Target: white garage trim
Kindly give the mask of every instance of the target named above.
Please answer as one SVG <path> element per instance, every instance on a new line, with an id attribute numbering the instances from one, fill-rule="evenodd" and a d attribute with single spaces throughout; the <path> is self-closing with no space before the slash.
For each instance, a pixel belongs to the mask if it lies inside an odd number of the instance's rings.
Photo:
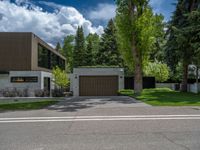
<path id="1" fill-rule="evenodd" d="M 118 90 L 124 89 L 124 69 L 122 68 L 74 68 L 73 73 L 73 75 L 71 75 L 71 82 L 74 96 L 79 96 L 79 77 L 82 76 L 118 76 Z"/>

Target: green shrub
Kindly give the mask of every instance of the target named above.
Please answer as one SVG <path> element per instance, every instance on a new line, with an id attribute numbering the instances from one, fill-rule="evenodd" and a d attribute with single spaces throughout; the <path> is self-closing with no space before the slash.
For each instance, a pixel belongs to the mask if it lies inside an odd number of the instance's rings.
<path id="1" fill-rule="evenodd" d="M 120 90 L 119 93 L 118 91 L 119 95 L 126 96 L 133 96 L 134 92 L 134 90 L 130 89 L 122 89 L 124 90 Z"/>
<path id="2" fill-rule="evenodd" d="M 163 82 L 168 80 L 169 76 L 169 69 L 167 65 L 163 63 L 156 61 L 155 62 L 151 63 L 153 62 L 149 62 L 148 65 L 147 64 L 144 68 L 144 74 L 147 76 L 151 76 L 155 77 L 155 78 L 157 82 Z"/>

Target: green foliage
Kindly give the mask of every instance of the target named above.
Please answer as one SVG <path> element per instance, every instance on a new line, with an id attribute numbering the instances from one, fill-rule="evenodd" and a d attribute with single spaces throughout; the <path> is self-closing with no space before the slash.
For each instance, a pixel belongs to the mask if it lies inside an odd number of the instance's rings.
<path id="1" fill-rule="evenodd" d="M 124 1 L 117 0 L 116 2 L 118 7 L 117 10 L 116 21 L 115 19 L 117 30 L 117 36 L 118 40 L 117 40 L 120 47 L 120 50 L 125 62 L 128 66 L 130 70 L 133 70 L 134 62 L 132 51 L 131 52 L 132 46 L 132 39 L 133 29 L 132 18 L 129 17 L 131 17 L 128 8 L 127 10 L 128 4 L 128 2 L 123 0 Z"/>
<path id="2" fill-rule="evenodd" d="M 118 91 L 119 95 L 124 96 L 130 96 L 130 97 L 134 96 L 134 90 L 128 89 L 122 89 L 124 90 L 120 90 L 119 93 Z"/>
<path id="3" fill-rule="evenodd" d="M 192 63 L 197 64 L 198 64 L 200 53 L 200 48 L 199 50 L 200 44 L 199 45 L 200 37 L 200 29 L 199 31 L 200 18 L 199 1 L 191 1 L 179 0 L 175 11 L 172 19 L 170 23 L 169 29 L 167 37 L 168 37 L 168 41 L 166 45 L 166 58 L 167 62 L 174 74 L 175 74 L 176 69 L 176 65 L 177 65 L 179 61 L 183 66 L 183 80 L 182 80 L 184 87 L 182 90 L 187 90 L 188 67 L 188 65 Z"/>
<path id="4" fill-rule="evenodd" d="M 97 65 L 95 66 L 82 66 L 79 68 L 119 68 L 119 66 L 113 66 L 107 65 L 109 66 L 105 65 Z"/>
<path id="5" fill-rule="evenodd" d="M 170 89 L 166 88 L 158 88 L 154 89 L 144 89 L 140 96 L 135 96 L 132 90 L 123 90 L 122 92 L 120 91 L 121 94 L 133 97 L 146 103 L 155 106 L 200 106 L 200 94 L 186 93 L 174 91 Z"/>
<path id="6" fill-rule="evenodd" d="M 108 24 L 106 28 L 105 27 L 104 33 L 101 38 L 101 40 L 98 54 L 97 63 L 99 65 L 117 65 L 121 66 L 122 65 L 122 61 L 121 57 L 119 53 L 117 42 L 116 32 L 116 28 L 112 19 L 108 22 Z"/>
<path id="7" fill-rule="evenodd" d="M 43 101 L 30 102 L 26 102 L 14 103 L 4 104 L 0 104 L 0 110 L 28 110 L 41 109 L 48 106 L 58 103 L 58 101 L 54 100 L 41 100 Z"/>
<path id="8" fill-rule="evenodd" d="M 151 76 L 155 77 L 156 81 L 158 82 L 162 82 L 166 81 L 169 77 L 169 69 L 167 65 L 157 61 L 152 63 L 150 61 L 147 66 L 144 67 L 144 74 L 147 76 Z"/>
<path id="9" fill-rule="evenodd" d="M 62 71 L 59 67 L 55 67 L 52 72 L 54 79 L 53 81 L 57 86 L 61 88 L 65 88 L 69 86 L 70 80 L 69 82 L 69 78 L 67 74 L 63 69 Z"/>
<path id="10" fill-rule="evenodd" d="M 154 15 L 151 8 L 147 5 L 149 3 L 148 2 L 144 0 L 140 3 L 140 1 L 124 0 L 118 0 L 117 2 L 118 6 L 116 20 L 117 29 L 118 33 L 118 39 L 120 47 L 121 52 L 124 58 L 130 69 L 134 69 L 133 68 L 134 61 L 132 49 L 133 41 L 134 40 L 135 45 L 142 55 L 142 60 L 144 64 L 147 60 L 148 60 L 150 52 L 154 47 L 156 42 L 156 38 L 157 36 L 161 36 L 163 28 L 163 24 L 162 23 L 163 17 L 159 15 Z M 130 2 L 134 3 L 135 9 L 138 9 L 138 13 L 133 14 L 131 15 L 128 9 L 129 5 Z"/>
<path id="11" fill-rule="evenodd" d="M 172 79 L 172 80 L 177 82 L 181 82 L 183 69 L 183 66 L 181 62 L 180 62 L 174 67 L 176 67 L 174 71 L 170 71 L 170 79 Z"/>
<path id="12" fill-rule="evenodd" d="M 135 89 L 134 89 L 136 94 L 140 94 L 142 90 L 142 69 L 144 65 L 148 62 L 150 55 L 150 54 L 154 47 L 156 42 L 156 37 L 161 35 L 159 30 L 162 23 L 162 17 L 158 15 L 154 15 L 154 14 L 148 3 L 150 2 L 147 0 L 116 0 L 117 8 L 116 22 L 117 30 L 118 43 L 120 47 L 121 53 L 124 59 L 126 64 L 129 68 L 130 70 L 134 70 L 135 77 L 134 79 Z"/>
<path id="13" fill-rule="evenodd" d="M 74 68 L 85 65 L 86 63 L 84 58 L 85 54 L 85 41 L 83 29 L 82 27 L 78 27 L 77 32 L 75 38 L 75 43 L 73 55 L 73 67 L 76 67 Z"/>
<path id="14" fill-rule="evenodd" d="M 74 41 L 75 37 L 72 35 L 68 35 L 64 40 L 64 45 L 62 50 L 61 53 L 66 57 L 67 61 L 66 60 L 67 64 L 67 70 L 68 72 L 72 72 L 73 68 L 73 57 L 74 45 Z"/>
<path id="15" fill-rule="evenodd" d="M 190 46 L 194 54 L 194 57 L 193 55 L 192 61 L 195 65 L 200 66 L 200 41 L 199 43 L 200 39 L 200 9 L 197 9 L 199 10 L 193 11 L 188 15 L 189 25 L 190 23 L 190 25 L 184 29 L 187 34 L 187 36 L 190 36 Z"/>
<path id="16" fill-rule="evenodd" d="M 56 46 L 56 50 L 59 52 L 63 51 L 62 50 L 60 43 L 58 42 Z"/>
<path id="17" fill-rule="evenodd" d="M 158 60 L 159 61 L 163 61 L 164 59 L 164 50 L 166 42 L 165 36 L 166 32 L 165 29 L 166 25 L 163 20 L 164 20 L 164 17 L 161 15 L 157 15 L 156 13 L 155 18 L 155 25 L 157 29 L 156 31 L 155 42 L 153 46 L 151 51 L 150 52 L 149 60 L 152 61 Z"/>
<path id="18" fill-rule="evenodd" d="M 91 64 L 87 64 L 90 66 L 97 65 L 97 61 L 98 57 L 97 55 L 99 51 L 99 49 L 100 37 L 95 33 L 96 34 L 92 34 L 90 33 L 86 38 L 86 42 L 87 48 L 91 49 L 92 53 L 92 57 Z"/>
<path id="19" fill-rule="evenodd" d="M 93 51 L 92 47 L 93 49 L 92 44 L 92 42 L 89 38 L 87 45 L 87 47 L 85 53 L 85 58 L 84 56 L 85 61 L 85 65 L 87 65 L 88 66 L 93 64 L 93 56 L 92 49 Z"/>

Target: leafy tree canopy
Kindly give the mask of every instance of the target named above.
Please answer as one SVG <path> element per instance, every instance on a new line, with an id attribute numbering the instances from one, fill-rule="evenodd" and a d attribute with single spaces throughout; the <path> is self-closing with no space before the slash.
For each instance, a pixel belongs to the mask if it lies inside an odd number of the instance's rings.
<path id="1" fill-rule="evenodd" d="M 155 77 L 156 81 L 159 82 L 163 82 L 167 80 L 168 80 L 169 76 L 169 69 L 167 65 L 163 63 L 156 61 L 155 62 L 151 63 L 153 62 L 149 62 L 148 65 L 144 67 L 144 74 L 147 76 L 151 76 Z"/>
<path id="2" fill-rule="evenodd" d="M 67 60 L 66 59 L 67 65 L 67 70 L 68 72 L 72 72 L 73 68 L 73 57 L 74 45 L 74 41 L 75 37 L 72 35 L 68 35 L 64 40 L 64 45 L 61 53 L 65 56 Z"/>
<path id="3" fill-rule="evenodd" d="M 154 15 L 153 11 L 149 5 L 149 0 L 116 0 L 117 8 L 116 22 L 117 28 L 118 38 L 118 42 L 120 46 L 121 54 L 123 55 L 124 59 L 130 70 L 134 70 L 134 86 L 134 90 L 136 94 L 140 94 L 142 91 L 143 86 L 142 79 L 143 74 L 142 73 L 143 67 L 148 61 L 153 48 L 154 48 L 156 42 L 156 38 L 159 34 L 159 26 L 162 18 L 158 15 Z"/>
<path id="4" fill-rule="evenodd" d="M 66 72 L 58 67 L 55 67 L 52 72 L 54 79 L 53 81 L 57 86 L 61 88 L 65 88 L 68 87 L 70 82 L 69 83 L 69 78 Z"/>

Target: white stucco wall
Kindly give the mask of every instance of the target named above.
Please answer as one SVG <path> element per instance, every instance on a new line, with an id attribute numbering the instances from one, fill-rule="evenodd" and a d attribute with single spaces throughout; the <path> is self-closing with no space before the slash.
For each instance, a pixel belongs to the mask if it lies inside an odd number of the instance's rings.
<path id="1" fill-rule="evenodd" d="M 0 89 L 7 87 L 11 86 L 10 85 L 9 78 L 9 74 L 1 74 L 0 77 Z"/>
<path id="2" fill-rule="evenodd" d="M 69 74 L 70 86 L 70 91 L 73 91 L 73 77 L 74 79 L 73 74 Z"/>
<path id="3" fill-rule="evenodd" d="M 188 91 L 194 93 L 199 93 L 200 91 L 200 82 L 199 84 L 195 83 L 193 84 L 188 84 Z"/>
<path id="4" fill-rule="evenodd" d="M 74 74 L 70 76 L 70 80 L 72 85 L 73 93 L 74 96 L 79 96 L 79 76 L 107 76 L 111 75 L 115 76 L 114 75 L 118 76 L 118 90 L 124 89 L 124 69 L 122 68 L 74 68 L 73 73 Z"/>
<path id="5" fill-rule="evenodd" d="M 9 74 L 0 75 L 0 87 L 1 91 L 3 89 L 9 88 L 8 89 L 16 88 L 20 90 L 28 89 L 29 95 L 30 96 L 35 96 L 35 90 L 42 89 L 44 89 L 44 77 L 49 77 L 51 81 L 52 79 L 52 74 L 48 72 L 38 71 L 10 71 Z M 33 76 L 38 77 L 38 82 L 36 83 L 11 83 L 11 77 L 30 77 Z M 54 86 L 52 82 L 51 83 L 51 89 L 54 89 Z"/>

